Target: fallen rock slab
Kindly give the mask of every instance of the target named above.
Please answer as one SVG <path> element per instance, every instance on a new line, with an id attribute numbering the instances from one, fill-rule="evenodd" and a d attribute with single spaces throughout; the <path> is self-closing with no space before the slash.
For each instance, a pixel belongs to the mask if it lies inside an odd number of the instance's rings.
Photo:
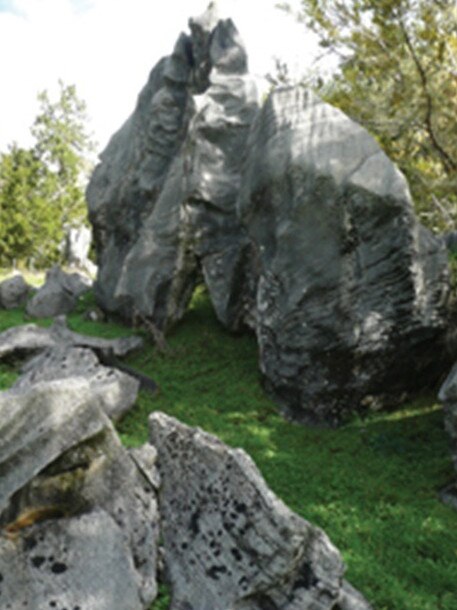
<path id="1" fill-rule="evenodd" d="M 104 353 L 118 357 L 122 357 L 133 351 L 142 347 L 144 341 L 138 336 L 123 337 L 116 339 L 106 339 L 80 334 L 72 331 L 68 328 L 65 316 L 58 316 L 50 327 L 43 328 L 31 323 L 11 328 L 0 334 L 0 359 L 4 359 L 15 355 L 22 356 L 36 353 L 41 351 L 60 346 L 86 347 Z"/>
<path id="2" fill-rule="evenodd" d="M 17 389 L 0 393 L 0 437 L 2 441 L 0 448 L 0 511 L 2 511 L 11 497 L 16 492 L 62 454 L 77 444 L 97 435 L 104 429 L 106 422 L 99 416 L 102 403 L 101 398 L 93 393 L 88 383 L 81 379 L 73 380 L 60 381 L 38 384 L 23 392 Z"/>
<path id="3" fill-rule="evenodd" d="M 97 357 L 91 349 L 67 346 L 59 346 L 49 349 L 28 361 L 22 368 L 21 375 L 12 388 L 25 389 L 40 382 L 75 377 L 84 377 L 100 395 L 105 413 L 114 421 L 118 421 L 131 409 L 137 398 L 140 382 L 133 377 L 117 369 L 101 365 Z"/>
<path id="4" fill-rule="evenodd" d="M 0 308 L 9 309 L 18 308 L 24 306 L 31 291 L 31 287 L 26 282 L 24 278 L 21 274 L 17 274 L 12 277 L 5 280 L 0 283 Z"/>
<path id="5" fill-rule="evenodd" d="M 89 278 L 78 273 L 65 273 L 59 266 L 55 266 L 47 272 L 45 282 L 28 303 L 26 309 L 29 316 L 40 318 L 53 317 L 70 313 L 74 310 L 79 297 L 81 296 L 91 288 L 92 283 Z"/>
<path id="6" fill-rule="evenodd" d="M 151 481 L 157 480 L 153 458 L 143 465 L 141 471 L 122 445 L 110 421 L 103 411 L 103 398 L 88 381 L 79 376 L 55 381 L 39 382 L 29 387 L 15 388 L 0 394 L 0 522 L 0 566 L 4 567 L 0 581 L 1 603 L 20 589 L 20 599 L 35 608 L 54 607 L 50 602 L 60 600 L 88 609 L 109 608 L 145 610 L 156 596 L 157 543 L 159 532 L 156 493 Z M 18 571 L 12 571 L 5 566 L 18 566 Z M 149 476 L 144 475 L 148 468 L 151 472 Z"/>
<path id="7" fill-rule="evenodd" d="M 157 464 L 161 478 L 159 501 L 167 576 L 172 588 L 171 610 L 226 610 L 233 607 L 242 610 L 336 610 L 369 610 L 369 604 L 343 580 L 344 567 L 341 557 L 324 532 L 293 513 L 271 492 L 249 456 L 242 450 L 229 448 L 216 438 L 198 429 L 190 428 L 163 413 L 154 413 L 149 417 L 150 441 L 158 451 Z"/>

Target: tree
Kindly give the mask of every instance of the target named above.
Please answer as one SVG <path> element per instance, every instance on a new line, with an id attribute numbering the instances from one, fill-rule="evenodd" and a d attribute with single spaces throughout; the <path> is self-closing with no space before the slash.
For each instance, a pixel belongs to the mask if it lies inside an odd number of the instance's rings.
<path id="1" fill-rule="evenodd" d="M 375 135 L 389 156 L 398 163 L 409 179 L 412 192 L 422 219 L 434 229 L 456 228 L 457 214 L 457 132 L 456 126 L 457 106 L 457 7 L 454 0 L 353 0 L 349 2 L 338 0 L 302 0 L 299 18 L 319 36 L 321 47 L 339 58 L 339 69 L 319 87 L 321 95 L 363 125 Z"/>
<path id="2" fill-rule="evenodd" d="M 95 147 L 85 129 L 86 113 L 85 104 L 78 97 L 74 86 L 66 86 L 59 80 L 59 97 L 53 103 L 45 90 L 39 94 L 40 110 L 31 130 L 36 143 L 29 149 L 20 148 L 15 143 L 9 147 L 9 151 L 0 156 L 0 264 L 9 265 L 15 260 L 33 263 L 43 267 L 59 259 L 60 253 L 59 247 L 63 239 L 65 227 L 72 223 L 80 224 L 86 220 L 86 207 L 84 197 L 84 183 L 90 169 L 89 156 Z"/>
<path id="3" fill-rule="evenodd" d="M 38 98 L 41 108 L 31 129 L 32 134 L 36 141 L 34 148 L 36 155 L 48 172 L 48 179 L 54 183 L 54 191 L 53 198 L 50 203 L 54 209 L 59 211 L 62 225 L 76 221 L 80 223 L 85 218 L 86 210 L 84 195 L 84 183 L 91 168 L 89 158 L 95 147 L 90 136 L 86 133 L 87 115 L 85 102 L 78 98 L 75 85 L 65 86 L 63 82 L 59 81 L 59 97 L 54 103 L 50 100 L 47 91 L 39 93 Z"/>

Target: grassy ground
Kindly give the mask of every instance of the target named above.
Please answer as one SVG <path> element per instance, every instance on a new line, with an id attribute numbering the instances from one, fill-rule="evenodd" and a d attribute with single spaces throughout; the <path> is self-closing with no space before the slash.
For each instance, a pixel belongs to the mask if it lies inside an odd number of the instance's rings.
<path id="1" fill-rule="evenodd" d="M 285 422 L 277 413 L 275 405 L 264 395 L 258 377 L 256 344 L 253 337 L 228 335 L 217 322 L 205 294 L 201 292 L 196 295 L 184 320 L 168 338 L 169 352 L 160 355 L 150 346 L 128 359 L 128 363 L 151 376 L 161 387 L 160 395 L 154 398 L 145 391 L 140 394 L 136 407 L 119 426 L 121 437 L 127 446 L 139 445 L 147 440 L 147 417 L 152 410 L 160 410 L 215 434 L 230 445 L 244 448 L 253 457 L 272 489 L 296 512 L 325 530 L 347 561 L 347 579 L 365 594 L 377 610 L 457 610 L 457 513 L 437 501 L 437 490 L 453 476 L 447 438 L 443 429 L 442 413 L 433 396 L 424 397 L 394 413 L 374 415 L 364 421 L 356 420 L 338 430 L 315 430 Z M 90 323 L 82 319 L 82 308 L 71 319 L 72 328 L 81 332 L 109 336 L 128 334 L 129 330 L 115 324 Z M 0 329 L 23 322 L 22 312 L 0 312 Z M 0 386 L 7 387 L 15 376 L 4 364 L 0 369 Z M 168 603 L 167 591 L 162 587 L 160 596 L 150 610 L 166 610 Z"/>

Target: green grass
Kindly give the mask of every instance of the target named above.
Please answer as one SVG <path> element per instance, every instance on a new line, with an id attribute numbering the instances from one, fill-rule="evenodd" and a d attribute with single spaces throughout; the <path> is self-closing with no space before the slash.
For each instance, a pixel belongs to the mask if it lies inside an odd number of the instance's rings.
<path id="1" fill-rule="evenodd" d="M 217 323 L 205 292 L 198 291 L 185 318 L 168 337 L 169 351 L 161 355 L 149 343 L 144 350 L 128 358 L 128 363 L 152 377 L 160 385 L 160 394 L 154 397 L 145 391 L 141 391 L 135 408 L 118 426 L 123 442 L 130 447 L 147 441 L 147 417 L 152 410 L 161 410 L 191 425 L 197 425 L 217 435 L 229 445 L 244 448 L 254 459 L 271 488 L 297 513 L 325 530 L 341 552 L 347 565 L 347 579 L 367 597 L 377 610 L 457 610 L 457 513 L 439 502 L 436 491 L 453 477 L 448 440 L 443 428 L 442 413 L 433 396 L 424 397 L 394 413 L 373 415 L 364 421 L 357 419 L 338 430 L 311 429 L 286 422 L 278 415 L 276 407 L 263 392 L 258 374 L 256 342 L 252 336 L 231 336 Z M 83 308 L 91 303 L 90 295 L 70 321 L 74 330 L 107 337 L 128 334 L 130 330 L 116 324 L 89 323 L 82 318 Z M 22 312 L 1 312 L 0 323 L 2 328 L 18 323 Z M 161 586 L 160 595 L 151 610 L 167 610 L 169 602 L 167 590 Z M 4 366 L 0 370 L 0 385 L 6 388 L 14 374 Z"/>

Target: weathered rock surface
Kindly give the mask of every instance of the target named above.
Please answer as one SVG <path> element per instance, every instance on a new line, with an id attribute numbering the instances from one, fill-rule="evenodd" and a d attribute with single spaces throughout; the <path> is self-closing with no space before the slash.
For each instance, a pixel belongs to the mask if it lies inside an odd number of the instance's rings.
<path id="1" fill-rule="evenodd" d="M 100 307 L 132 319 L 138 314 L 165 332 L 182 316 L 196 284 L 203 276 L 218 318 L 228 329 L 256 328 L 260 354 L 260 365 L 267 389 L 292 419 L 336 426 L 348 413 L 400 403 L 407 394 L 435 383 L 449 359 L 442 343 L 447 328 L 448 272 L 444 243 L 421 226 L 415 217 L 406 180 L 362 127 L 300 87 L 276 90 L 262 106 L 252 78 L 248 75 L 246 54 L 232 21 L 219 21 L 212 6 L 200 19 L 190 20 L 190 35 L 181 34 L 172 55 L 161 60 L 151 73 L 132 116 L 112 138 L 89 184 L 87 195 L 98 255 L 99 269 L 95 290 Z"/>
<path id="2" fill-rule="evenodd" d="M 260 274 L 257 296 L 257 334 L 260 352 L 260 364 L 268 388 L 290 417 L 316 423 L 338 424 L 348 411 L 399 403 L 408 392 L 436 382 L 448 358 L 442 342 L 447 326 L 448 275 L 446 253 L 442 242 L 419 224 L 414 215 L 408 186 L 403 175 L 389 160 L 372 137 L 360 126 L 301 87 L 274 91 L 257 117 L 250 134 L 245 171 L 242 178 L 239 211 L 258 252 Z"/>
<path id="3" fill-rule="evenodd" d="M 31 290 L 31 288 L 26 282 L 24 278 L 21 274 L 17 274 L 12 277 L 5 280 L 0 283 L 0 308 L 11 309 L 22 307 L 26 302 Z"/>
<path id="4" fill-rule="evenodd" d="M 62 346 L 49 349 L 28 361 L 22 368 L 21 375 L 12 388 L 26 389 L 42 381 L 48 381 L 73 377 L 84 377 L 101 397 L 104 411 L 112 420 L 117 421 L 127 413 L 135 403 L 140 385 L 139 381 L 131 376 L 117 369 L 101 365 L 93 351 L 87 348 Z"/>
<path id="5" fill-rule="evenodd" d="M 99 511 L 73 518 L 64 518 L 50 522 L 34 525 L 19 544 L 25 548 L 32 545 L 32 550 L 18 552 L 18 542 L 0 538 L 0 596 L 3 608 L 41 610 L 46 608 L 97 610 L 138 610 L 145 608 L 139 597 L 133 564 L 125 551 L 125 543 L 119 526 L 106 512 Z"/>
<path id="6" fill-rule="evenodd" d="M 89 278 L 78 273 L 66 273 L 57 266 L 55 266 L 47 272 L 45 282 L 28 303 L 26 310 L 29 315 L 37 318 L 52 317 L 72 312 L 76 305 L 79 297 L 91 288 L 91 282 Z"/>
<path id="7" fill-rule="evenodd" d="M 445 429 L 449 436 L 450 440 L 452 458 L 456 474 L 454 481 L 450 483 L 446 488 L 441 491 L 441 498 L 447 503 L 457 509 L 457 364 L 455 364 L 440 389 L 438 398 L 443 405 Z"/>
<path id="8" fill-rule="evenodd" d="M 144 341 L 138 336 L 123 337 L 118 339 L 106 339 L 80 334 L 70 330 L 67 325 L 65 315 L 56 318 L 51 326 L 47 328 L 42 328 L 34 324 L 28 324 L 11 328 L 0 334 L 0 359 L 5 359 L 14 356 L 22 356 L 39 352 L 60 346 L 86 347 L 101 353 L 112 354 L 117 357 L 122 357 L 130 352 L 142 347 Z"/>
<path id="9" fill-rule="evenodd" d="M 117 609 L 145 610 L 156 596 L 158 518 L 155 491 L 150 481 L 154 479 L 154 474 L 146 477 L 121 444 L 109 420 L 103 412 L 103 400 L 91 384 L 82 378 L 75 377 L 70 379 L 42 382 L 26 388 L 16 388 L 0 394 L 0 525 L 3 535 L 0 540 L 0 596 L 3 607 L 19 608 L 78 607 L 88 610 Z M 148 467 L 154 469 L 150 459 Z"/>
<path id="10" fill-rule="evenodd" d="M 0 393 L 0 598 L 2 607 L 14 609 L 25 607 L 41 610 L 49 607 L 94 610 L 147 610 L 157 594 L 156 577 L 160 520 L 167 576 L 172 584 L 172 610 L 262 610 L 267 607 L 272 610 L 370 610 L 367 601 L 344 580 L 341 556 L 324 533 L 290 511 L 268 488 L 252 461 L 243 451 L 228 448 L 216 438 L 158 412 L 150 416 L 150 438 L 152 443 L 128 452 L 123 447 L 104 411 L 105 387 L 79 376 L 55 380 L 34 380 Z"/>
<path id="11" fill-rule="evenodd" d="M 271 610 L 329 610 L 339 608 L 346 610 L 368 610 L 369 604 L 343 580 L 344 567 L 339 553 L 324 533 L 292 512 L 269 490 L 253 462 L 245 452 L 229 448 L 216 438 L 198 429 L 192 429 L 161 413 L 153 413 L 149 420 L 151 442 L 158 450 L 158 467 L 161 477 L 159 500 L 167 574 L 172 586 L 171 610 L 259 610 L 267 608 Z"/>
<path id="12" fill-rule="evenodd" d="M 247 57 L 231 20 L 219 21 L 212 7 L 201 18 L 190 20 L 191 36 L 181 34 L 172 55 L 163 59 L 153 70 L 132 116 L 112 139 L 104 152 L 88 187 L 87 196 L 98 254 L 99 271 L 95 288 L 98 301 L 106 310 L 119 312 L 131 320 L 136 311 L 149 318 L 161 329 L 166 329 L 182 317 L 197 282 L 203 272 L 218 318 L 230 328 L 237 329 L 246 323 L 251 323 L 255 281 L 251 268 L 251 246 L 236 216 L 236 200 L 239 186 L 243 152 L 249 129 L 258 107 L 258 95 L 253 79 L 247 76 Z"/>

